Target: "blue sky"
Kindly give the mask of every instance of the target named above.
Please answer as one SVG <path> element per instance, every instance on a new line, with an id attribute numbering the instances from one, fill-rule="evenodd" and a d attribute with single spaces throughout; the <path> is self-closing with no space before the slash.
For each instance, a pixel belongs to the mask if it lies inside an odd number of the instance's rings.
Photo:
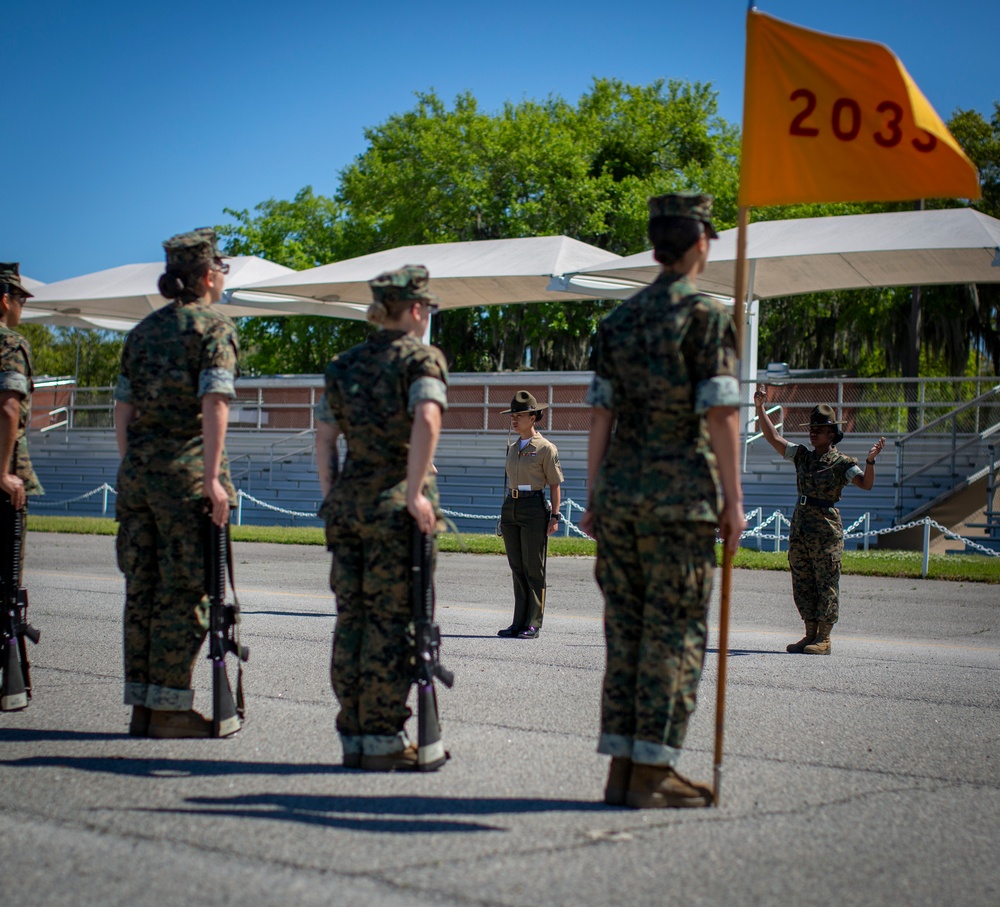
<path id="1" fill-rule="evenodd" d="M 559 95 L 574 102 L 598 75 L 644 84 L 661 77 L 710 82 L 718 92 L 721 116 L 738 124 L 741 118 L 746 0 L 723 0 L 595 3 L 590 0 L 508 0 L 502 3 L 299 0 L 152 4 L 141 0 L 10 0 L 5 9 L 2 79 L 6 126 L 1 158 L 4 202 L 0 228 L 0 260 L 20 260 L 24 274 L 48 282 L 126 263 L 159 260 L 162 240 L 175 232 L 226 221 L 223 208 L 250 208 L 267 198 L 290 198 L 305 185 L 331 195 L 341 169 L 365 149 L 363 130 L 413 106 L 414 92 L 434 89 L 447 102 L 468 89 L 489 112 L 508 101 Z M 762 0 L 760 10 L 810 28 L 883 42 L 897 54 L 943 119 L 961 106 L 989 115 L 1000 96 L 1000 57 L 996 53 L 997 0 L 838 0 Z"/>

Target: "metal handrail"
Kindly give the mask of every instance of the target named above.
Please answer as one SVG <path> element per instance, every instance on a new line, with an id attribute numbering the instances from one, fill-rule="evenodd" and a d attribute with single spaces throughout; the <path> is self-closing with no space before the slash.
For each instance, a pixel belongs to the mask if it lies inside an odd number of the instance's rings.
<path id="1" fill-rule="evenodd" d="M 275 453 L 276 448 L 284 444 L 295 441 L 308 435 L 313 436 L 316 429 L 308 428 L 274 442 L 269 447 L 269 472 L 273 474 L 273 468 L 276 463 L 280 463 L 298 454 L 312 450 L 313 444 L 301 446 L 276 458 Z"/>
<path id="2" fill-rule="evenodd" d="M 915 436 L 926 433 L 939 424 L 956 417 L 961 413 L 975 406 L 981 405 L 987 398 L 1000 393 L 1000 384 L 997 384 L 987 392 L 966 403 L 959 406 L 942 416 L 896 440 L 896 446 L 902 446 Z"/>
<path id="3" fill-rule="evenodd" d="M 230 479 L 234 482 L 244 476 L 248 476 L 248 490 L 250 486 L 249 478 L 253 461 L 251 454 L 240 454 L 229 458 L 230 475 Z M 241 460 L 246 460 L 247 466 L 244 471 L 239 472 L 233 471 L 233 464 Z"/>
<path id="4" fill-rule="evenodd" d="M 896 454 L 895 473 L 895 510 L 897 520 L 902 516 L 904 485 L 920 475 L 950 459 L 952 478 L 956 475 L 957 456 L 971 446 L 979 446 L 988 438 L 1000 430 L 1000 422 L 980 431 L 976 431 L 973 437 L 969 437 L 969 433 L 963 433 L 962 438 L 969 438 L 960 444 L 958 429 L 958 417 L 969 409 L 981 407 L 986 401 L 1000 394 L 1000 383 L 987 392 L 966 403 L 954 408 L 951 412 L 900 438 L 895 441 Z M 950 436 L 950 447 L 946 452 L 909 473 L 904 475 L 904 462 L 906 445 L 915 438 L 931 435 L 933 430 L 950 422 L 951 427 Z M 978 412 L 975 425 L 979 426 Z"/>
<path id="5" fill-rule="evenodd" d="M 50 420 L 59 413 L 65 417 L 59 422 L 52 422 L 47 426 L 41 428 L 38 432 L 43 433 L 65 426 L 68 430 L 69 420 L 69 410 L 66 406 L 53 409 L 49 413 Z"/>

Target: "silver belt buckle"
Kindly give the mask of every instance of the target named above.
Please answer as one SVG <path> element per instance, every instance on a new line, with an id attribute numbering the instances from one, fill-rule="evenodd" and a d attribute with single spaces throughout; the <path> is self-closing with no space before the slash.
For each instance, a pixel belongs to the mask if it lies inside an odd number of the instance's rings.
<path id="1" fill-rule="evenodd" d="M 801 495 L 798 503 L 802 505 L 806 505 L 807 503 L 807 496 L 805 495 Z"/>

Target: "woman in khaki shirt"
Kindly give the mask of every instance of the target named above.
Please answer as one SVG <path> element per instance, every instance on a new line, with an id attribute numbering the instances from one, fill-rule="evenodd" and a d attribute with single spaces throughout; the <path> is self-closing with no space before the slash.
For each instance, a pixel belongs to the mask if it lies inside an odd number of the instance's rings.
<path id="1" fill-rule="evenodd" d="M 520 437 L 508 448 L 506 458 L 507 493 L 501 511 L 501 530 L 513 579 L 515 603 L 513 619 L 510 626 L 497 632 L 500 637 L 527 639 L 537 638 L 541 629 L 544 611 L 547 539 L 558 527 L 561 516 L 559 511 L 561 502 L 560 483 L 564 480 L 556 446 L 541 436 L 536 426 L 548 404 L 538 404 L 533 395 L 523 390 L 516 393 L 506 414 L 510 414 L 512 428 Z M 551 507 L 544 494 L 545 484 L 550 488 Z"/>

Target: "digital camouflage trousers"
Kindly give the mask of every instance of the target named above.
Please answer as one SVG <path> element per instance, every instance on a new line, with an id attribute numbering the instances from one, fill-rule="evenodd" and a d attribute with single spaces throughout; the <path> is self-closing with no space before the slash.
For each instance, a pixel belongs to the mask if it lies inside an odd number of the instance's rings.
<path id="1" fill-rule="evenodd" d="M 789 564 L 792 582 L 793 599 L 803 621 L 816 621 L 833 624 L 839 620 L 839 585 L 844 544 L 842 527 L 839 512 L 834 508 L 818 508 L 798 504 L 792 518 L 789 540 Z"/>
<path id="2" fill-rule="evenodd" d="M 336 724 L 345 747 L 373 754 L 397 751 L 404 746 L 404 726 L 412 711 L 405 705 L 413 679 L 412 646 L 408 630 L 412 615 L 411 591 L 412 519 L 406 511 L 398 511 L 362 524 L 340 525 L 327 531 L 333 554 L 330 585 L 337 598 L 337 616 L 331 663 L 331 685 L 340 706 Z"/>
<path id="3" fill-rule="evenodd" d="M 124 646 L 125 703 L 157 709 L 182 710 L 191 708 L 193 701 L 192 678 L 194 664 L 208 628 L 209 602 L 205 592 L 205 562 L 201 530 L 204 508 L 202 500 L 175 499 L 159 496 L 145 505 L 138 501 L 119 502 L 117 513 L 119 525 L 116 548 L 119 567 L 125 575 Z"/>
<path id="4" fill-rule="evenodd" d="M 695 708 L 707 640 L 707 611 L 715 562 L 715 525 L 700 522 L 666 523 L 653 520 L 611 518 L 600 514 L 595 522 L 597 545 L 596 577 L 604 595 L 607 663 L 603 687 L 599 753 L 630 758 L 636 763 L 673 766 L 679 758 L 691 714 Z"/>

